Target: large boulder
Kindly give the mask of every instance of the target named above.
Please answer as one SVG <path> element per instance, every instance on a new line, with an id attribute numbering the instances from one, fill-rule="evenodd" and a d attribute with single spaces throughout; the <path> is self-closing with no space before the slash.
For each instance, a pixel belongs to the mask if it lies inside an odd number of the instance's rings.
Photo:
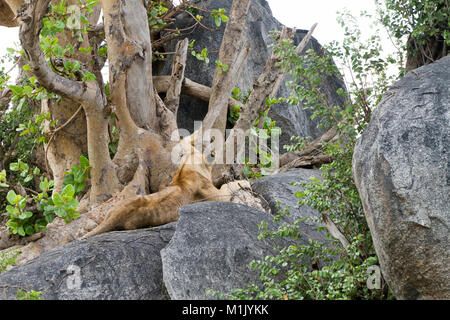
<path id="1" fill-rule="evenodd" d="M 414 70 L 392 86 L 373 113 L 370 123 L 355 147 L 353 166 L 355 181 L 360 194 L 384 277 L 398 299 L 450 299 L 450 252 L 449 248 L 450 208 L 450 55 L 434 63 Z"/>
<path id="2" fill-rule="evenodd" d="M 273 248 L 277 245 L 287 245 L 286 241 L 282 240 L 258 239 L 258 225 L 264 220 L 272 231 L 275 227 L 271 215 L 241 204 L 226 202 L 205 202 L 184 206 L 179 210 L 180 217 L 177 223 L 177 229 L 172 239 L 167 247 L 161 251 L 164 281 L 168 292 L 172 299 L 213 299 L 218 297 L 207 293 L 207 290 L 220 293 L 226 294 L 237 288 L 246 288 L 248 284 L 258 284 L 260 273 L 248 267 L 252 259 L 263 260 L 267 255 L 276 253 Z"/>
<path id="3" fill-rule="evenodd" d="M 306 244 L 309 238 L 323 242 L 326 241 L 326 232 L 317 230 L 320 215 L 317 210 L 313 209 L 308 206 L 298 204 L 298 199 L 294 193 L 302 190 L 302 186 L 294 186 L 293 183 L 300 183 L 311 182 L 310 177 L 321 178 L 321 171 L 310 169 L 294 169 L 287 172 L 264 177 L 255 180 L 252 186 L 253 191 L 261 195 L 268 203 L 273 214 L 281 212 L 288 212 L 288 215 L 283 215 L 282 219 L 288 223 L 292 223 L 296 220 L 306 218 L 306 220 L 302 220 L 298 222 L 298 227 L 304 236 L 302 240 Z"/>
<path id="4" fill-rule="evenodd" d="M 137 230 L 106 233 L 86 240 L 75 241 L 43 253 L 38 257 L 28 262 L 0 275 L 0 300 L 7 299 L 16 299 L 18 288 L 27 291 L 34 290 L 43 292 L 42 298 L 46 300 L 107 300 L 168 299 L 162 280 L 162 267 L 160 255 L 160 250 L 166 246 L 174 233 L 176 224 L 172 223 L 161 227 Z"/>
<path id="5" fill-rule="evenodd" d="M 250 46 L 250 53 L 239 76 L 235 81 L 234 86 L 240 88 L 241 92 L 246 92 L 253 84 L 262 71 L 265 63 L 271 52 L 268 46 L 273 42 L 269 32 L 281 29 L 282 24 L 273 17 L 271 10 L 266 0 L 253 0 L 250 6 L 246 21 L 245 40 Z M 204 13 L 206 18 L 201 21 L 204 25 L 217 30 L 211 31 L 205 29 L 198 25 L 187 34 L 178 38 L 167 45 L 166 52 L 173 52 L 177 41 L 187 37 L 191 40 L 195 40 L 194 48 L 198 50 L 208 48 L 210 64 L 198 60 L 192 55 L 188 54 L 185 76 L 204 85 L 211 86 L 215 68 L 215 62 L 218 56 L 226 24 L 222 24 L 220 28 L 216 28 L 213 20 L 208 13 Z M 323 130 L 317 127 L 318 119 L 310 120 L 310 111 L 304 110 L 302 104 L 294 106 L 284 103 L 272 105 L 269 115 L 282 129 L 280 140 L 281 151 L 283 151 L 282 145 L 290 144 L 291 136 L 311 137 L 315 139 L 322 134 Z M 204 101 L 183 95 L 178 112 L 178 127 L 192 131 L 194 126 L 194 120 L 203 120 L 209 105 Z M 345 88 L 345 84 L 341 78 L 329 76 L 322 85 L 322 89 L 329 94 L 332 104 L 339 106 L 343 106 L 343 98 L 336 93 L 337 88 Z M 197 5 L 203 6 L 210 10 L 224 8 L 228 14 L 231 8 L 232 0 L 208 0 L 202 1 Z M 179 14 L 174 24 L 174 28 L 177 27 L 181 30 L 194 24 L 192 18 L 187 14 Z M 312 37 L 306 49 L 314 49 L 318 54 L 322 54 L 323 48 L 316 40 Z M 286 97 L 290 95 L 291 90 L 283 83 L 277 94 L 278 97 Z M 298 44 L 306 34 L 307 30 L 297 30 L 293 43 Z M 171 71 L 171 59 L 164 66 L 162 73 L 168 75 Z M 287 76 L 286 81 L 292 79 Z"/>

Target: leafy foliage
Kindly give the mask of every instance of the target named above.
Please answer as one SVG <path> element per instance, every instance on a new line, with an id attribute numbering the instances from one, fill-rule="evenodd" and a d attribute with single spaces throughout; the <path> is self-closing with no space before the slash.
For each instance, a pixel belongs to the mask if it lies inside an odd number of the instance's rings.
<path id="1" fill-rule="evenodd" d="M 16 265 L 17 262 L 16 261 L 17 257 L 20 253 L 20 251 L 16 250 L 12 251 L 6 252 L 3 253 L 0 253 L 0 274 L 4 272 L 9 267 L 7 266 L 12 266 Z"/>
<path id="2" fill-rule="evenodd" d="M 83 193 L 86 188 L 86 181 L 90 176 L 90 168 L 89 160 L 81 154 L 80 159 L 80 165 L 73 164 L 71 167 L 71 171 L 65 173 L 63 181 L 63 186 L 65 187 L 69 185 L 72 185 L 74 189 L 74 195 L 79 197 Z"/>
<path id="3" fill-rule="evenodd" d="M 79 203 L 75 197 L 82 194 L 86 187 L 86 180 L 88 179 L 90 166 L 87 158 L 80 156 L 80 166 L 74 164 L 71 171 L 66 173 L 61 194 L 53 190 L 54 181 L 48 181 L 47 177 L 39 176 L 40 182 L 39 187 L 41 192 L 33 195 L 31 198 L 18 194 L 13 190 L 9 190 L 6 199 L 8 203 L 6 207 L 8 215 L 8 220 L 6 224 L 9 228 L 10 233 L 22 236 L 27 236 L 46 229 L 47 224 L 53 221 L 56 216 L 60 217 L 67 223 L 79 217 L 77 210 Z M 19 162 L 10 165 L 12 171 L 20 171 L 24 181 L 33 179 L 35 175 L 39 175 L 39 169 L 35 168 L 31 171 L 27 164 L 19 160 Z M 29 204 L 35 203 L 35 209 L 31 210 Z M 2 170 L 2 176 L 7 174 Z M 3 182 L 7 188 L 9 185 Z M 6 177 L 1 180 L 7 181 Z"/>
<path id="4" fill-rule="evenodd" d="M 295 91 L 290 97 L 278 99 L 296 105 L 300 102 L 313 113 L 311 118 L 318 118 L 323 129 L 336 128 L 339 139 L 323 144 L 323 152 L 333 157 L 333 163 L 321 165 L 322 175 L 321 179 L 313 178 L 308 183 L 293 183 L 302 187 L 295 193 L 300 205 L 307 205 L 332 220 L 351 245 L 346 247 L 328 234 L 329 243 L 322 243 L 309 239 L 305 246 L 298 241 L 304 236 L 299 230 L 299 223 L 306 219 L 297 219 L 294 223 L 281 222 L 281 216 L 289 214 L 289 208 L 282 208 L 273 220 L 279 222 L 277 231 L 269 231 L 265 222 L 261 223 L 261 238 L 272 238 L 279 237 L 293 240 L 291 245 L 278 249 L 278 253 L 261 261 L 252 261 L 251 267 L 260 272 L 261 285 L 253 284 L 246 288 L 236 290 L 226 297 L 233 299 L 387 299 L 394 298 L 382 278 L 381 287 L 377 289 L 368 289 L 367 282 L 371 268 L 377 265 L 378 261 L 364 214 L 360 198 L 352 177 L 352 159 L 354 146 L 358 137 L 362 133 L 370 119 L 371 112 L 378 104 L 383 93 L 397 76 L 389 76 L 386 70 L 392 65 L 397 66 L 401 64 L 401 56 L 393 56 L 383 57 L 378 35 L 373 36 L 366 42 L 360 41 L 361 35 L 356 20 L 347 13 L 343 13 L 339 20 L 344 27 L 345 39 L 342 44 L 334 42 L 328 46 L 326 52 L 317 53 L 311 50 L 299 57 L 295 52 L 295 48 L 289 39 L 273 46 L 273 50 L 280 60 L 281 67 L 289 71 L 295 80 L 287 84 Z M 353 76 L 347 92 L 342 89 L 337 90 L 337 94 L 342 95 L 345 102 L 343 106 L 334 106 L 320 85 L 327 77 L 340 74 L 333 59 L 348 67 Z M 288 150 L 302 150 L 307 144 L 308 139 L 293 137 L 294 143 Z M 322 222 L 320 217 L 313 222 Z"/>
<path id="5" fill-rule="evenodd" d="M 213 18 L 215 23 L 217 27 L 221 27 L 220 26 L 222 22 L 226 22 L 228 21 L 228 17 L 225 14 L 226 10 L 222 8 L 221 8 L 217 10 L 215 9 L 213 9 L 211 13 L 210 12 L 212 18 Z"/>
<path id="6" fill-rule="evenodd" d="M 276 166 L 275 159 L 273 159 L 272 154 L 278 153 L 278 144 L 272 145 L 272 138 L 275 136 L 279 137 L 281 134 L 281 127 L 276 126 L 276 122 L 271 119 L 268 115 L 271 104 L 276 103 L 276 100 L 271 100 L 269 97 L 266 102 L 267 108 L 258 118 L 250 129 L 249 146 L 257 157 L 257 159 L 246 158 L 243 170 L 245 175 L 249 178 L 258 178 L 263 176 L 272 174 Z M 275 141 L 279 141 L 277 137 Z"/>
<path id="7" fill-rule="evenodd" d="M 442 52 L 443 56 L 447 54 L 450 47 L 450 3 L 446 0 L 383 0 L 376 0 L 378 14 L 382 23 L 390 33 L 394 39 L 403 41 L 403 49 L 407 51 L 409 55 L 416 57 L 420 55 L 424 56 L 428 59 L 433 57 L 435 50 Z M 408 37 L 415 40 L 414 42 L 404 41 Z M 431 48 L 429 44 L 430 41 L 435 42 Z"/>
<path id="8" fill-rule="evenodd" d="M 246 103 L 250 95 L 251 91 L 249 88 L 247 92 L 241 92 L 239 88 L 235 87 L 232 91 L 231 96 L 236 100 L 244 104 Z M 234 106 L 229 115 L 228 120 L 230 123 L 234 125 L 238 119 L 239 118 L 242 105 L 240 104 Z"/>
<path id="9" fill-rule="evenodd" d="M 43 299 L 39 296 L 43 295 L 41 291 L 36 291 L 32 290 L 28 292 L 23 290 L 19 289 L 16 296 L 17 296 L 18 300 L 41 300 Z"/>

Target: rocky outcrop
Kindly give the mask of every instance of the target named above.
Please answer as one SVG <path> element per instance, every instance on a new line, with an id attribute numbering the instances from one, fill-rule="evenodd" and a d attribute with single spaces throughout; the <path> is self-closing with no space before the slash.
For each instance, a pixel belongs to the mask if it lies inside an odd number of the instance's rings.
<path id="1" fill-rule="evenodd" d="M 259 273 L 248 266 L 252 259 L 260 260 L 269 254 L 273 254 L 275 245 L 286 245 L 286 242 L 281 240 L 257 239 L 259 233 L 258 226 L 264 220 L 272 230 L 276 227 L 272 220 L 272 216 L 266 213 L 244 205 L 226 202 L 206 202 L 182 207 L 180 211 L 180 218 L 177 223 L 177 229 L 172 239 L 167 247 L 161 251 L 163 267 L 164 281 L 169 294 L 172 299 L 213 299 L 218 297 L 207 293 L 207 290 L 225 294 L 230 293 L 233 289 L 244 288 L 250 283 L 259 284 Z"/>
<path id="2" fill-rule="evenodd" d="M 292 183 L 296 182 L 303 183 L 311 181 L 309 177 L 321 178 L 321 171 L 309 169 L 294 169 L 294 170 L 257 179 L 252 185 L 253 191 L 261 195 L 268 203 L 273 214 L 282 211 L 280 210 L 288 211 L 290 215 L 285 215 L 281 218 L 286 222 L 291 223 L 298 219 L 307 218 L 298 222 L 299 231 L 305 236 L 301 240 L 307 243 L 309 238 L 323 242 L 326 241 L 326 232 L 317 230 L 319 224 L 316 220 L 320 217 L 319 213 L 315 210 L 307 206 L 300 206 L 295 193 L 303 189 L 301 186 L 293 186 Z M 287 208 L 289 210 L 283 210 Z"/>
<path id="3" fill-rule="evenodd" d="M 266 0 L 253 0 L 247 16 L 245 35 L 246 41 L 251 48 L 249 56 L 244 64 L 240 75 L 233 86 L 241 88 L 241 92 L 246 92 L 261 73 L 265 63 L 270 54 L 269 46 L 272 42 L 270 35 L 271 30 L 281 30 L 282 24 L 274 18 Z M 187 36 L 190 41 L 195 40 L 194 49 L 200 50 L 204 48 L 208 49 L 209 64 L 198 60 L 189 53 L 186 66 L 185 76 L 204 85 L 211 86 L 215 68 L 215 64 L 221 44 L 225 27 L 224 23 L 217 29 L 212 18 L 205 12 L 205 17 L 202 21 L 205 25 L 216 30 L 211 31 L 198 26 L 187 34 L 176 39 L 165 48 L 167 52 L 173 52 L 176 42 Z M 324 132 L 317 127 L 317 120 L 311 120 L 309 111 L 303 109 L 302 103 L 295 107 L 284 103 L 273 105 L 269 115 L 281 127 L 280 148 L 283 153 L 282 145 L 290 144 L 291 135 L 316 138 Z M 179 128 L 189 129 L 192 133 L 194 120 L 202 120 L 207 113 L 208 104 L 198 99 L 183 95 L 178 112 L 178 122 Z M 337 88 L 346 88 L 341 78 L 329 77 L 322 85 L 322 89 L 329 94 L 332 103 L 339 106 L 343 105 L 342 97 L 336 94 Z M 198 5 L 211 9 L 225 8 L 228 14 L 233 0 L 209 0 L 203 1 Z M 188 14 L 179 14 L 173 28 L 183 29 L 192 25 L 193 21 Z M 320 44 L 313 37 L 304 52 L 309 49 L 313 49 L 320 54 L 323 50 Z M 288 97 L 291 91 L 283 83 L 278 92 L 278 97 Z M 294 41 L 295 45 L 299 43 L 308 32 L 304 30 L 297 30 Z M 170 74 L 171 66 L 171 60 L 164 65 L 163 74 Z M 287 76 L 286 81 L 291 79 Z"/>
<path id="4" fill-rule="evenodd" d="M 353 161 L 354 176 L 362 201 L 384 277 L 398 299 L 450 299 L 450 252 L 449 248 L 450 206 L 450 55 L 434 63 L 414 70 L 392 86 L 373 113 L 370 123 L 356 146 Z"/>
<path id="5" fill-rule="evenodd" d="M 34 290 L 43 292 L 42 298 L 46 300 L 110 300 L 164 299 L 168 298 L 162 279 L 162 267 L 160 255 L 160 250 L 165 247 L 173 235 L 176 224 L 172 223 L 158 228 L 136 230 L 132 231 L 106 233 L 86 240 L 74 241 L 46 252 L 29 262 L 14 268 L 0 275 L 0 300 L 7 299 L 15 299 L 18 289 L 27 291 Z"/>
<path id="6" fill-rule="evenodd" d="M 34 290 L 43 292 L 42 299 L 53 300 L 73 299 L 77 300 L 186 299 L 214 299 L 220 297 L 211 293 L 229 294 L 233 289 L 246 288 L 248 284 L 260 284 L 259 272 L 250 268 L 249 263 L 253 260 L 262 260 L 269 255 L 276 255 L 275 247 L 278 245 L 284 247 L 293 243 L 285 239 L 257 239 L 260 232 L 258 226 L 263 220 L 273 232 L 280 224 L 275 223 L 271 214 L 242 204 L 227 202 L 202 202 L 181 207 L 179 220 L 175 223 L 155 228 L 105 233 L 85 240 L 76 240 L 43 253 L 37 257 L 0 275 L 0 299 L 16 299 L 18 289 L 27 291 Z M 307 178 L 308 172 L 289 172 L 275 178 L 281 193 L 288 199 L 289 182 Z M 299 225 L 304 234 L 317 240 L 322 239 L 320 233 L 314 233 L 315 225 Z M 295 203 L 291 203 L 296 213 L 304 216 L 316 214 L 310 208 L 295 208 Z M 266 180 L 262 185 L 271 185 Z"/>

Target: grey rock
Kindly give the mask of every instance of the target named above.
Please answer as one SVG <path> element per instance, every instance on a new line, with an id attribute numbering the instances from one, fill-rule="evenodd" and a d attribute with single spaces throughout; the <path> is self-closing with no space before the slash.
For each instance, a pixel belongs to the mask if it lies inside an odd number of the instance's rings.
<path id="1" fill-rule="evenodd" d="M 302 183 L 311 181 L 310 178 L 313 177 L 321 179 L 321 171 L 310 169 L 295 169 L 287 172 L 264 177 L 255 180 L 252 186 L 253 191 L 261 195 L 269 204 L 272 214 L 278 213 L 288 207 L 289 215 L 283 215 L 282 218 L 285 222 L 292 223 L 297 219 L 308 218 L 298 223 L 299 229 L 304 236 L 301 240 L 305 243 L 310 239 L 318 240 L 322 242 L 326 241 L 326 232 L 317 230 L 320 215 L 317 210 L 313 209 L 308 206 L 299 206 L 298 199 L 295 195 L 295 193 L 304 189 L 300 186 L 293 186 L 292 183 L 297 182 Z"/>
<path id="2" fill-rule="evenodd" d="M 167 247 L 161 251 L 164 282 L 171 299 L 214 299 L 218 297 L 205 293 L 209 290 L 226 294 L 237 288 L 246 288 L 249 283 L 259 284 L 259 272 L 252 270 L 249 266 L 250 261 L 254 259 L 260 260 L 269 254 L 274 254 L 273 248 L 278 244 L 285 246 L 287 242 L 281 240 L 257 239 L 259 233 L 258 226 L 262 221 L 267 222 L 270 230 L 276 228 L 271 215 L 247 206 L 240 204 L 225 202 L 206 202 L 184 206 L 180 210 L 180 217 L 177 223 L 177 229 L 172 239 Z"/>
<path id="3" fill-rule="evenodd" d="M 162 266 L 160 256 L 160 250 L 167 245 L 173 235 L 176 224 L 172 223 L 161 227 L 146 229 L 105 233 L 87 240 L 75 241 L 46 252 L 25 264 L 16 267 L 0 275 L 0 299 L 16 299 L 17 289 L 28 290 L 43 291 L 42 298 L 46 300 L 112 300 L 169 299 L 162 281 Z"/>
<path id="4" fill-rule="evenodd" d="M 355 147 L 353 166 L 355 181 L 360 194 L 384 277 L 398 299 L 450 299 L 450 252 L 449 248 L 450 204 L 450 55 L 434 63 L 414 70 L 392 86 L 373 113 L 370 123 Z"/>
<path id="5" fill-rule="evenodd" d="M 253 0 L 246 19 L 245 41 L 250 45 L 250 54 L 233 86 L 240 88 L 241 92 L 246 92 L 253 84 L 262 71 L 265 63 L 271 52 L 268 47 L 272 42 L 270 31 L 281 29 L 282 24 L 274 18 L 266 0 Z M 210 64 L 198 60 L 192 55 L 188 54 L 185 76 L 204 85 L 211 86 L 215 68 L 215 62 L 218 56 L 226 24 L 222 24 L 220 28 L 214 31 L 206 30 L 199 26 L 195 27 L 189 34 L 180 37 L 168 44 L 166 48 L 167 53 L 174 50 L 176 42 L 187 36 L 190 41 L 195 40 L 194 48 L 200 50 L 204 48 L 208 48 Z M 311 137 L 313 140 L 322 134 L 323 130 L 317 127 L 318 119 L 310 120 L 310 111 L 304 109 L 302 103 L 295 107 L 285 103 L 281 103 L 272 106 L 269 115 L 282 128 L 282 134 L 280 138 L 280 151 L 284 152 L 282 146 L 289 144 L 291 136 Z M 194 127 L 194 120 L 201 121 L 206 114 L 208 107 L 207 103 L 194 98 L 182 95 L 178 115 L 178 127 L 192 131 Z M 344 105 L 342 97 L 336 94 L 336 89 L 346 87 L 342 79 L 334 76 L 326 79 L 322 86 L 323 92 L 328 92 L 333 104 L 340 106 Z M 225 8 L 227 13 L 230 12 L 232 0 L 209 0 L 203 1 L 198 5 L 211 9 Z M 173 26 L 182 29 L 192 25 L 192 19 L 186 14 L 180 14 Z M 313 36 L 305 51 L 313 48 L 319 55 L 324 50 Z M 277 93 L 277 97 L 288 97 L 292 91 L 283 84 Z M 306 34 L 308 30 L 297 30 L 293 43 L 298 44 Z M 202 23 L 211 28 L 216 28 L 212 18 L 207 13 Z M 162 74 L 170 74 L 171 63 L 170 58 L 163 68 Z M 285 80 L 292 80 L 288 75 Z"/>

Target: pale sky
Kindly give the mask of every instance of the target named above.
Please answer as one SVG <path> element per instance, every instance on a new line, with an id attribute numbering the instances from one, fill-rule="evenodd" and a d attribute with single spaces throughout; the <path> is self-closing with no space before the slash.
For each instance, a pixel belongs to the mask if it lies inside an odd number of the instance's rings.
<path id="1" fill-rule="evenodd" d="M 358 16 L 361 10 L 365 10 L 375 15 L 375 9 L 374 0 L 316 0 L 312 1 L 296 0 L 268 0 L 270 6 L 274 15 L 280 22 L 289 27 L 295 27 L 299 29 L 309 29 L 315 22 L 319 23 L 313 35 L 322 45 L 333 40 L 342 40 L 343 33 L 336 20 L 337 15 L 336 12 L 347 8 L 354 16 Z M 12 28 L 0 27 L 0 56 L 4 56 L 7 47 L 12 47 L 14 42 L 19 42 L 18 37 L 18 28 Z M 370 30 L 367 24 L 362 24 L 361 28 L 363 32 L 365 31 L 367 35 L 370 35 Z M 394 51 L 391 43 L 386 39 L 384 42 L 388 51 Z"/>
<path id="2" fill-rule="evenodd" d="M 333 40 L 342 40 L 342 30 L 336 19 L 337 17 L 337 11 L 341 11 L 345 8 L 349 10 L 354 16 L 358 16 L 361 11 L 365 10 L 371 13 L 375 14 L 375 7 L 374 0 L 316 0 L 312 1 L 296 0 L 268 0 L 274 16 L 276 18 L 287 27 L 295 27 L 299 29 L 309 29 L 314 23 L 318 23 L 313 35 L 322 45 Z M 362 25 L 362 30 L 368 30 L 368 26 Z"/>

